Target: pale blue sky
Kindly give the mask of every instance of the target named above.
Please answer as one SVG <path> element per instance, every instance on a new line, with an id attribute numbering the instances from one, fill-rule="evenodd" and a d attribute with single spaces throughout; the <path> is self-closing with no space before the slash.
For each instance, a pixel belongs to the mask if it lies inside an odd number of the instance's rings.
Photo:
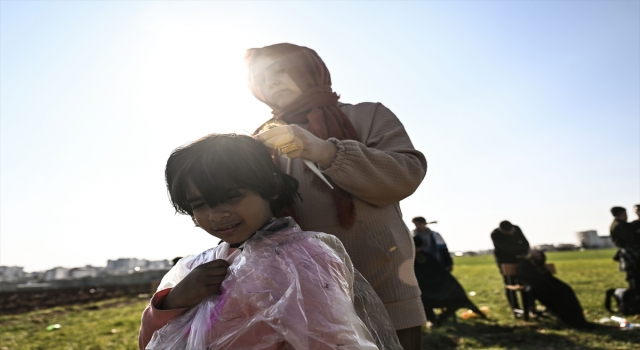
<path id="1" fill-rule="evenodd" d="M 326 62 L 343 102 L 381 101 L 400 117 L 418 150 L 424 152 L 430 165 L 426 179 L 414 195 L 401 203 L 407 224 L 417 214 L 440 222 L 433 227 L 442 234 L 452 250 L 474 250 L 491 248 L 490 233 L 504 218 L 520 225 L 532 244 L 576 242 L 575 232 L 594 228 L 607 235 L 611 206 L 640 204 L 640 6 L 638 1 L 450 2 L 236 2 L 2 1 L 0 5 L 0 265 L 19 265 L 30 271 L 60 266 L 105 265 L 107 259 L 126 257 L 161 259 L 196 253 L 218 243 L 184 217 L 174 215 L 167 198 L 162 171 L 171 149 L 208 133 L 252 130 L 271 115 L 269 109 L 254 99 L 247 89 L 242 59 L 245 49 L 286 41 L 314 48 Z"/>

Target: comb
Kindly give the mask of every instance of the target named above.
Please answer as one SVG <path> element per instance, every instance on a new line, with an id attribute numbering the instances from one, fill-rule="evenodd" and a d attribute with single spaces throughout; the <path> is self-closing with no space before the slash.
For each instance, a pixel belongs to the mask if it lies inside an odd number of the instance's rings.
<path id="1" fill-rule="evenodd" d="M 289 125 L 283 121 L 278 119 L 272 118 L 258 127 L 254 133 L 255 136 L 266 131 L 277 127 L 282 126 Z M 335 189 L 326 178 L 320 171 L 316 165 L 310 161 L 306 159 L 302 159 L 305 165 L 314 173 L 319 177 L 332 189 Z"/>

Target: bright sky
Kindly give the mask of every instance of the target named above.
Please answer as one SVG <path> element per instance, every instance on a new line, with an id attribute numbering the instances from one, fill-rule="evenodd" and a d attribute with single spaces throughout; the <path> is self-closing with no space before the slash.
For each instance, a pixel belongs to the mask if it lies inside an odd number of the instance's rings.
<path id="1" fill-rule="evenodd" d="M 417 149 L 425 153 L 430 167 L 425 180 L 415 194 L 401 203 L 407 225 L 416 214 L 440 222 L 432 227 L 443 235 L 452 251 L 491 248 L 490 233 L 505 218 L 520 226 L 531 243 L 577 243 L 576 231 L 595 229 L 604 236 L 612 219 L 608 211 L 614 204 L 629 208 L 640 201 L 640 1 L 582 1 L 330 2 L 4 1 L 0 2 L 0 182 L 0 265 L 19 265 L 29 272 L 59 266 L 106 265 L 106 260 L 128 257 L 159 259 L 198 253 L 218 242 L 193 225 L 188 217 L 174 215 L 166 194 L 163 176 L 165 162 L 173 148 L 209 133 L 253 130 L 270 116 L 270 110 L 252 97 L 245 83 L 244 49 L 288 41 L 315 49 L 326 62 L 342 102 L 382 102 L 400 117 Z"/>

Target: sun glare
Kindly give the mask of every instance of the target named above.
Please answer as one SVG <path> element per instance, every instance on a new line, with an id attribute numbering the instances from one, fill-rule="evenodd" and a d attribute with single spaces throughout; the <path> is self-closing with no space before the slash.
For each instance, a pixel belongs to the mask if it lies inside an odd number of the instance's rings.
<path id="1" fill-rule="evenodd" d="M 136 65 L 132 72 L 132 80 L 130 95 L 132 104 L 155 121 L 161 120 L 170 121 L 180 117 L 181 122 L 173 132 L 184 132 L 195 137 L 200 137 L 196 133 L 202 134 L 217 132 L 251 131 L 270 117 L 269 111 L 266 107 L 254 100 L 247 87 L 246 80 L 246 71 L 243 60 L 246 49 L 261 44 L 259 37 L 253 29 L 241 28 L 230 20 L 222 22 L 207 22 L 168 14 L 161 20 L 157 18 L 152 22 L 146 23 L 147 35 L 144 45 L 135 57 Z M 194 123 L 200 124 L 204 128 L 193 128 Z"/>

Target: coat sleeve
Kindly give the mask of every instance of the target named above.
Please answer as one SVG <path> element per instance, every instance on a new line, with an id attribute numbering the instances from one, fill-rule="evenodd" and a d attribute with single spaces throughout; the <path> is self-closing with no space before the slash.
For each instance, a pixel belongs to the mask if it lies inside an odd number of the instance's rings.
<path id="1" fill-rule="evenodd" d="M 444 246 L 439 248 L 439 253 L 442 259 L 442 262 L 445 267 L 448 268 L 452 267 L 454 263 L 449 251 L 446 245 Z"/>
<path id="2" fill-rule="evenodd" d="M 447 268 L 453 267 L 453 261 L 445 241 L 442 237 L 438 232 L 433 231 L 433 236 L 435 240 L 439 256 L 443 265 Z"/>
<path id="3" fill-rule="evenodd" d="M 146 309 L 144 311 L 142 315 L 141 324 L 138 341 L 140 350 L 144 350 L 150 341 L 155 332 L 166 325 L 171 320 L 183 314 L 189 308 L 184 308 L 168 310 L 161 310 L 157 308 L 172 289 L 168 288 L 155 293 Z"/>
<path id="4" fill-rule="evenodd" d="M 364 143 L 353 140 L 338 140 L 332 137 L 328 140 L 337 145 L 338 151 L 330 167 L 323 170 L 337 185 L 352 195 L 364 201 L 379 207 L 384 207 L 396 203 L 412 194 L 418 187 L 426 174 L 427 166 L 426 160 L 423 154 L 414 148 L 402 124 L 390 110 L 378 103 L 367 135 L 361 135 Z"/>

